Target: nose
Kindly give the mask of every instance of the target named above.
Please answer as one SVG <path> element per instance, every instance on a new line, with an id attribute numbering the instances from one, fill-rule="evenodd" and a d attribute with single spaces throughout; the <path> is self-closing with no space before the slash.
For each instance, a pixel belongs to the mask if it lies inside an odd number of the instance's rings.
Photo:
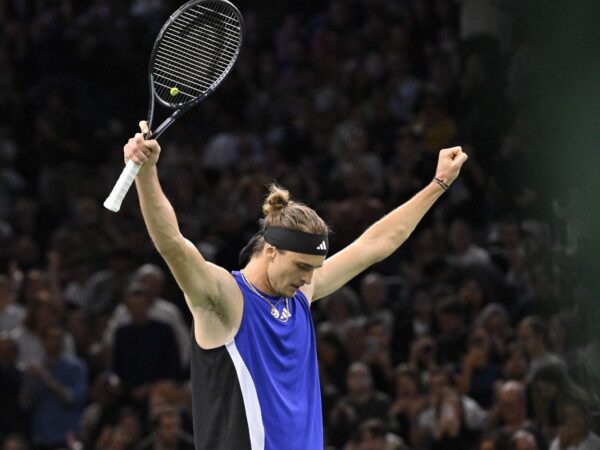
<path id="1" fill-rule="evenodd" d="M 311 283 L 314 270 L 309 270 L 302 273 L 301 279 L 303 283 L 308 285 Z"/>

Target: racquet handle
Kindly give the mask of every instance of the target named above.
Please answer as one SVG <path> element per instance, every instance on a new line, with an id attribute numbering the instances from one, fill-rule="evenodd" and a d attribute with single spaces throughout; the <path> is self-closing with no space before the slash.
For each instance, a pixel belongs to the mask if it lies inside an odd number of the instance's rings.
<path id="1" fill-rule="evenodd" d="M 110 194 L 103 204 L 105 208 L 114 212 L 119 212 L 123 200 L 140 170 L 141 166 L 130 160 L 126 165 Z"/>

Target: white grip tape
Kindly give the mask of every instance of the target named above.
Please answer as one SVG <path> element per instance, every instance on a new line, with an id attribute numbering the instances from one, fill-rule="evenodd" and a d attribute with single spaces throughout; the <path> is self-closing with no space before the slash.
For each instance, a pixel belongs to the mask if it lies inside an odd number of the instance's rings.
<path id="1" fill-rule="evenodd" d="M 103 204 L 105 208 L 114 212 L 119 212 L 123 200 L 140 170 L 141 166 L 130 160 L 126 165 L 110 194 Z"/>

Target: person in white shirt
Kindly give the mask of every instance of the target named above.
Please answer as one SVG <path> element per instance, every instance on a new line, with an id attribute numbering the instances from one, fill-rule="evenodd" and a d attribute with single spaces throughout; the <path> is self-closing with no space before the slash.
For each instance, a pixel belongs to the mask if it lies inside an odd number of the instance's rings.
<path id="1" fill-rule="evenodd" d="M 566 401 L 563 407 L 561 425 L 559 429 L 558 435 L 553 441 L 549 450 L 596 450 L 600 449 L 600 437 L 591 431 L 591 415 L 589 406 L 585 400 L 572 398 Z"/>

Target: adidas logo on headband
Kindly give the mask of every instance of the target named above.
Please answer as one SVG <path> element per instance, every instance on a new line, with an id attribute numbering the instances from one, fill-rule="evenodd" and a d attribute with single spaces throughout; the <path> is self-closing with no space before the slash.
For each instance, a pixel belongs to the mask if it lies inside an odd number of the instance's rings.
<path id="1" fill-rule="evenodd" d="M 322 250 L 326 251 L 327 249 L 327 247 L 325 241 L 323 241 L 317 248 L 317 250 Z"/>

